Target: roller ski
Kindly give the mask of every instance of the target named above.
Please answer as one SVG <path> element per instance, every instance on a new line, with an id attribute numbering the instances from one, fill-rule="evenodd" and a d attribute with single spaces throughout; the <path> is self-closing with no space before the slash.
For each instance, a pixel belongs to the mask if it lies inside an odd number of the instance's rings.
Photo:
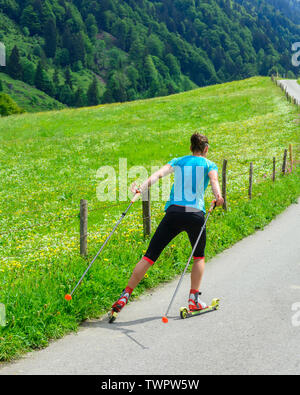
<path id="1" fill-rule="evenodd" d="M 108 314 L 109 319 L 109 323 L 113 323 L 116 319 L 121 310 L 123 309 L 128 302 L 130 298 L 132 290 L 128 290 L 127 288 L 125 289 L 124 289 L 120 297 L 113 305 L 110 312 Z"/>
<path id="2" fill-rule="evenodd" d="M 184 307 L 181 307 L 180 311 L 180 315 L 181 319 L 189 318 L 194 316 L 199 315 L 213 311 L 218 310 L 219 306 L 220 299 L 217 298 L 213 299 L 210 306 L 208 306 L 203 302 L 199 299 L 199 295 L 201 295 L 201 293 L 197 292 L 191 292 L 189 299 L 189 303 L 188 308 Z"/>

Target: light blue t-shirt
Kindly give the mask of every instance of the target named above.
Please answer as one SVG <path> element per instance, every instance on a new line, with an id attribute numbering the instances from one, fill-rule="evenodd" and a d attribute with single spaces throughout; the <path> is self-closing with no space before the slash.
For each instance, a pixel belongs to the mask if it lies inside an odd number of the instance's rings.
<path id="1" fill-rule="evenodd" d="M 219 171 L 215 163 L 203 157 L 189 155 L 179 158 L 175 158 L 168 162 L 174 169 L 174 183 L 171 190 L 170 197 L 165 206 L 165 211 L 172 205 L 178 205 L 197 209 L 206 212 L 205 209 L 204 194 L 209 182 L 209 178 L 208 173 L 212 170 Z"/>

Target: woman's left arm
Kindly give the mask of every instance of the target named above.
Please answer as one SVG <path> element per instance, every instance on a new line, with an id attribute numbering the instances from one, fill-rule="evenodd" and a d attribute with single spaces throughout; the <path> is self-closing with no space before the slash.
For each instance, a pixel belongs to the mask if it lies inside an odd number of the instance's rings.
<path id="1" fill-rule="evenodd" d="M 216 205 L 218 206 L 222 206 L 224 202 L 224 200 L 222 196 L 220 185 L 218 179 L 218 174 L 216 170 L 211 170 L 208 174 L 213 192 L 214 195 L 216 199 Z"/>

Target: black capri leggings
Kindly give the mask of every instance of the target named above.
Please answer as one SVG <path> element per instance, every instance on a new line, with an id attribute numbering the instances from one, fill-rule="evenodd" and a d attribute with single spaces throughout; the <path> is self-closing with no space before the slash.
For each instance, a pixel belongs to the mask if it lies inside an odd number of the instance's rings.
<path id="1" fill-rule="evenodd" d="M 144 259 L 148 261 L 150 264 L 154 264 L 164 249 L 171 241 L 174 238 L 180 233 L 184 231 L 187 232 L 192 247 L 194 247 L 205 220 L 205 216 L 203 211 L 191 212 L 186 212 L 184 207 L 171 205 L 168 209 L 151 240 L 148 248 L 145 254 Z M 204 230 L 194 253 L 194 259 L 204 258 L 206 242 L 206 228 Z"/>

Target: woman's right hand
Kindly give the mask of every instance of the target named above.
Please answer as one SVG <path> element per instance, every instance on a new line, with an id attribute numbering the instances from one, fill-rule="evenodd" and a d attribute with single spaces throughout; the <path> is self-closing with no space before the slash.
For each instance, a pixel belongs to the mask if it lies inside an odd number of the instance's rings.
<path id="1" fill-rule="evenodd" d="M 130 187 L 130 191 L 134 194 L 136 193 L 136 182 L 133 182 Z"/>
<path id="2" fill-rule="evenodd" d="M 136 195 L 136 194 L 141 192 L 139 187 L 137 186 L 136 182 L 133 182 L 130 187 L 131 192 L 135 195 Z"/>

